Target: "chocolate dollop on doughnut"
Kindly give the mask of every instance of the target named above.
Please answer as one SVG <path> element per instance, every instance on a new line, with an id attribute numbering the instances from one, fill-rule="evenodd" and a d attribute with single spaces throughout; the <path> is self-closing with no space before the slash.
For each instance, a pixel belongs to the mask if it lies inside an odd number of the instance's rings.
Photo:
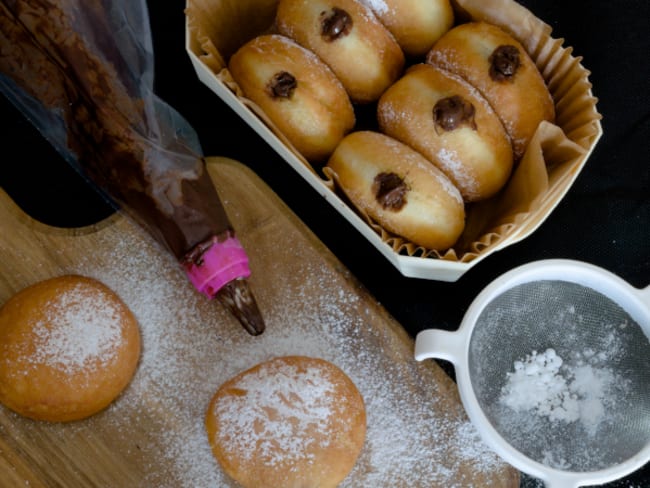
<path id="1" fill-rule="evenodd" d="M 267 85 L 268 92 L 271 98 L 290 98 L 297 87 L 297 80 L 293 75 L 285 71 L 280 71 L 274 75 Z"/>
<path id="2" fill-rule="evenodd" d="M 373 183 L 372 190 L 378 203 L 385 209 L 389 209 L 394 211 L 398 211 L 407 203 L 406 194 L 408 190 L 403 178 L 392 172 L 381 172 L 375 176 Z"/>
<path id="3" fill-rule="evenodd" d="M 324 11 L 320 14 L 321 18 L 321 35 L 326 41 L 331 42 L 348 34 L 352 28 L 353 22 L 352 17 L 345 10 L 335 7 L 334 7 L 329 11 Z"/>
<path id="4" fill-rule="evenodd" d="M 501 82 L 508 81 L 512 81 L 517 71 L 521 64 L 519 50 L 514 45 L 501 45 L 494 50 L 488 59 L 490 66 L 489 73 L 491 78 L 495 81 Z"/>
<path id="5" fill-rule="evenodd" d="M 436 130 L 439 134 L 442 131 L 447 132 L 452 131 L 463 125 L 468 126 L 475 130 L 476 126 L 474 119 L 475 111 L 473 104 L 469 102 L 459 95 L 455 95 L 438 100 L 433 109 L 433 114 Z"/>

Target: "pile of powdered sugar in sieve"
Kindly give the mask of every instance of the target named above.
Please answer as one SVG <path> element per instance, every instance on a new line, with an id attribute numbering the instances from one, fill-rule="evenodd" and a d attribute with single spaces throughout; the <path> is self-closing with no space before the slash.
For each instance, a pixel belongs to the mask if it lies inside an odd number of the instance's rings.
<path id="1" fill-rule="evenodd" d="M 579 422 L 589 435 L 594 435 L 605 416 L 607 408 L 612 408 L 615 399 L 611 397 L 611 392 L 616 384 L 622 380 L 615 375 L 611 368 L 601 364 L 598 356 L 592 350 L 587 350 L 577 355 L 574 361 L 568 363 L 558 356 L 552 347 L 541 353 L 534 351 L 523 359 L 514 362 L 514 371 L 508 373 L 508 379 L 502 391 L 501 402 L 516 412 L 528 411 L 547 418 L 552 421 L 570 422 Z"/>
<path id="2" fill-rule="evenodd" d="M 617 402 L 625 398 L 629 384 L 626 378 L 609 366 L 611 357 L 618 355 L 616 336 L 612 332 L 608 337 L 608 348 L 600 352 L 589 348 L 575 352 L 568 358 L 561 358 L 552 347 L 540 352 L 534 351 L 513 363 L 513 370 L 506 374 L 507 378 L 498 400 L 500 405 L 499 429 L 503 436 L 510 440 L 521 450 L 538 461 L 551 467 L 568 470 L 591 470 L 608 468 L 613 462 L 611 454 L 605 449 L 599 449 L 606 441 L 609 428 L 622 420 L 617 417 L 619 410 Z"/>
<path id="3" fill-rule="evenodd" d="M 399 363 L 376 348 L 386 347 L 393 336 L 372 328 L 359 313 L 359 296 L 341 291 L 341 276 L 318 263 L 312 264 L 298 256 L 297 262 L 305 262 L 301 284 L 278 284 L 277 293 L 290 298 L 263 306 L 268 328 L 262 336 L 252 337 L 245 333 L 217 303 L 209 302 L 193 290 L 183 274 L 165 252 L 127 234 L 119 243 L 112 243 L 112 254 L 71 265 L 69 271 L 95 277 L 117 292 L 132 310 L 140 324 L 143 347 L 141 361 L 132 383 L 97 422 L 108 422 L 113 435 L 124 437 L 124 451 L 134 454 L 153 453 L 143 486 L 204 487 L 233 486 L 213 459 L 204 428 L 205 410 L 213 394 L 221 384 L 239 372 L 274 356 L 297 354 L 319 357 L 333 362 L 349 375 L 363 395 L 367 411 L 367 437 L 359 461 L 342 486 L 467 486 L 473 473 L 484 473 L 488 478 L 508 468 L 481 440 L 473 425 L 455 412 L 443 415 L 433 407 L 446 392 L 436 391 L 435 385 L 410 384 L 414 369 L 423 366 L 415 362 Z M 135 427 L 140 427 L 137 446 L 129 440 Z M 86 424 L 81 423 L 60 429 L 63 437 L 66 429 L 83 429 Z M 152 421 L 161 423 L 154 429 L 145 429 Z M 409 386 L 414 393 L 404 393 Z"/>

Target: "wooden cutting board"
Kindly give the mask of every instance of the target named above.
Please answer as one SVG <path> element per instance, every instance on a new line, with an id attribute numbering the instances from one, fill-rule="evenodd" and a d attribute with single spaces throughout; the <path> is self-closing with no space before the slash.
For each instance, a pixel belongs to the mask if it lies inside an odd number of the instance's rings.
<path id="1" fill-rule="evenodd" d="M 235 486 L 221 471 L 211 455 L 203 429 L 203 417 L 209 400 L 220 384 L 238 372 L 276 355 L 300 354 L 324 357 L 344 369 L 357 385 L 366 402 L 368 426 L 363 452 L 343 486 L 355 487 L 474 486 L 513 487 L 519 484 L 518 472 L 502 463 L 483 445 L 463 412 L 454 382 L 432 361 L 420 364 L 413 359 L 413 341 L 328 250 L 255 174 L 238 162 L 222 158 L 208 158 L 208 168 L 240 238 L 248 252 L 252 270 L 251 284 L 267 323 L 267 331 L 259 337 L 249 336 L 219 304 L 205 299 L 192 289 L 172 257 L 120 213 L 94 226 L 77 229 L 52 228 L 27 217 L 4 193 L 0 191 L 0 304 L 22 288 L 38 280 L 73 272 L 98 278 L 115 290 L 133 310 L 140 324 L 143 340 L 143 355 L 132 383 L 108 409 L 86 420 L 64 424 L 53 424 L 25 419 L 0 405 L 0 487 L 190 487 Z"/>

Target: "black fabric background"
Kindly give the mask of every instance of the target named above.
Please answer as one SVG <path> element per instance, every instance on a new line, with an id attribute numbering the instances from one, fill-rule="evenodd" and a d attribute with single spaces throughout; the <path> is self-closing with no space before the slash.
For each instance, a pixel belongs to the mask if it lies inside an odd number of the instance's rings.
<path id="1" fill-rule="evenodd" d="M 205 155 L 231 157 L 250 167 L 270 186 L 351 271 L 380 303 L 413 335 L 428 327 L 456 329 L 473 298 L 496 277 L 517 265 L 544 258 L 568 258 L 586 261 L 610 270 L 637 287 L 650 286 L 650 33 L 650 3 L 646 0 L 624 0 L 617 2 L 601 0 L 526 0 L 520 2 L 551 26 L 555 38 L 564 38 L 591 74 L 594 95 L 598 98 L 604 134 L 571 190 L 540 228 L 528 238 L 483 260 L 454 284 L 403 277 L 248 126 L 197 79 L 184 48 L 184 1 L 178 0 L 149 3 L 156 58 L 156 93 L 185 116 L 199 134 Z M 0 101 L 3 129 L 0 133 L 3 154 L 0 169 L 0 184 L 28 214 L 49 224 L 70 227 L 94 223 L 114 211 L 53 150 L 4 97 Z M 610 486 L 637 488 L 650 486 L 650 467 Z M 524 479 L 525 486 L 536 486 L 535 481 Z"/>

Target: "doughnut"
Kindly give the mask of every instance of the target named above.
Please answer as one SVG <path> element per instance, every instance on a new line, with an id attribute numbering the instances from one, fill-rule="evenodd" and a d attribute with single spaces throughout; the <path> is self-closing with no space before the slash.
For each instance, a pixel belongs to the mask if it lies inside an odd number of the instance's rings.
<path id="1" fill-rule="evenodd" d="M 495 195 L 507 182 L 513 166 L 512 148 L 504 128 L 495 112 L 479 92 L 459 77 L 424 63 L 420 63 L 411 67 L 405 74 L 382 95 L 377 104 L 377 117 L 380 130 L 418 151 L 445 173 L 459 190 L 465 202 L 475 202 Z"/>
<path id="2" fill-rule="evenodd" d="M 276 11 L 276 24 L 280 33 L 285 35 L 316 54 L 330 67 L 341 81 L 352 101 L 359 104 L 375 102 L 384 90 L 400 76 L 405 63 L 404 54 L 394 38 L 366 6 L 355 0 L 315 0 L 307 2 L 303 0 L 280 0 Z"/>
<path id="3" fill-rule="evenodd" d="M 385 229 L 425 248 L 440 250 L 448 249 L 457 241 L 464 228 L 465 222 L 464 202 L 459 191 L 444 173 L 418 152 L 387 135 L 371 131 L 352 132 L 343 139 L 330 158 L 326 166 L 333 172 L 335 181 L 353 204 L 377 222 Z"/>
<path id="4" fill-rule="evenodd" d="M 302 156 L 310 162 L 324 161 L 342 138 L 355 125 L 355 114 L 349 98 L 341 83 L 330 69 L 316 55 L 284 36 L 272 34 L 258 36 L 240 47 L 230 58 L 228 67 L 232 77 L 241 89 L 245 97 L 256 103 Z"/>
<path id="5" fill-rule="evenodd" d="M 283 356 L 270 359 L 240 373 L 221 385 L 211 399 L 206 413 L 205 426 L 212 452 L 225 473 L 245 488 L 264 488 L 336 487 L 351 471 L 363 447 L 366 430 L 366 413 L 363 398 L 350 378 L 334 364 L 322 359 L 303 356 Z"/>
<path id="6" fill-rule="evenodd" d="M 433 45 L 445 32 L 451 28 L 454 22 L 454 12 L 449 0 L 360 0 L 371 9 L 380 21 L 393 35 L 407 57 L 414 58 L 424 57 Z"/>
<path id="7" fill-rule="evenodd" d="M 530 140 L 542 121 L 554 122 L 555 116 L 554 102 L 541 74 L 527 52 L 517 40 L 497 26 L 484 22 L 471 22 L 454 27 L 441 37 L 427 54 L 425 62 L 438 66 L 458 75 L 478 89 L 487 100 L 500 118 L 512 142 L 514 155 L 516 162 L 522 157 Z"/>
<path id="8" fill-rule="evenodd" d="M 136 319 L 125 303 L 108 287 L 95 279 L 78 275 L 65 275 L 38 282 L 23 289 L 8 299 L 0 309 L 0 403 L 25 417 L 52 422 L 65 422 L 83 419 L 101 411 L 117 398 L 130 382 L 136 370 L 141 350 L 140 332 Z"/>

